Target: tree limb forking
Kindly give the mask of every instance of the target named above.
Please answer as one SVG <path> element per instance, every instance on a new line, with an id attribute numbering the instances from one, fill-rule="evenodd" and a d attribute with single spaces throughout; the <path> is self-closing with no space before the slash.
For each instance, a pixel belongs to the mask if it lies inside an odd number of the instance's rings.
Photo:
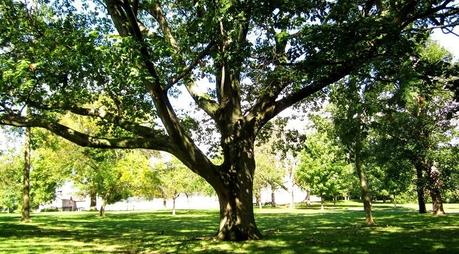
<path id="1" fill-rule="evenodd" d="M 210 116 L 214 118 L 219 105 L 205 93 L 201 93 L 196 89 L 196 85 L 190 76 L 194 67 L 196 67 L 204 57 L 208 55 L 214 47 L 214 43 L 210 42 L 207 47 L 203 50 L 189 66 L 187 66 L 182 56 L 180 47 L 171 30 L 166 18 L 163 13 L 159 2 L 155 1 L 149 6 L 149 12 L 156 20 L 167 42 L 172 49 L 173 53 L 173 57 L 178 64 L 182 66 L 182 72 L 173 78 L 167 85 L 166 90 L 168 89 L 180 80 L 185 79 L 185 86 L 188 92 L 196 103 L 199 106 Z"/>
<path id="2" fill-rule="evenodd" d="M 91 136 L 78 131 L 56 122 L 45 120 L 45 118 L 41 116 L 29 117 L 25 117 L 18 115 L 9 114 L 7 115 L 0 115 L 0 125 L 9 125 L 19 127 L 40 127 L 48 130 L 70 141 L 82 146 L 97 148 L 113 148 L 128 149 L 139 148 L 160 150 L 173 153 L 173 149 L 169 137 L 165 136 L 156 136 L 155 139 L 150 138 L 138 137 L 105 138 Z"/>

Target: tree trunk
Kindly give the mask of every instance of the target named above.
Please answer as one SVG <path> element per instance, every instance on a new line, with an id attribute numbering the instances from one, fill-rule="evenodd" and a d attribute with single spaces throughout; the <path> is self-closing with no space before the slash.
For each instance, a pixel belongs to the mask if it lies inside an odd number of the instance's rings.
<path id="1" fill-rule="evenodd" d="M 369 225 L 374 225 L 375 223 L 373 218 L 372 215 L 371 200 L 369 192 L 368 185 L 365 173 L 362 167 L 360 159 L 360 155 L 357 151 L 355 159 L 355 168 L 359 178 L 361 193 L 361 199 L 363 200 L 364 208 L 366 219 L 366 223 Z"/>
<path id="2" fill-rule="evenodd" d="M 95 192 L 90 192 L 90 211 L 94 211 L 97 210 L 96 205 L 97 207 L 97 193 Z"/>
<path id="3" fill-rule="evenodd" d="M 30 179 L 31 157 L 31 143 L 30 145 L 31 137 L 31 131 L 30 127 L 27 127 L 25 133 L 24 156 L 23 181 L 22 183 L 23 185 L 23 193 L 22 214 L 21 221 L 25 222 L 29 222 L 30 220 Z"/>
<path id="4" fill-rule="evenodd" d="M 99 216 L 101 217 L 105 216 L 105 209 L 106 203 L 104 199 L 102 199 L 101 206 L 99 212 Z"/>
<path id="5" fill-rule="evenodd" d="M 217 238 L 221 240 L 240 241 L 254 239 L 261 239 L 261 234 L 256 226 L 252 202 L 251 187 L 245 183 L 241 183 L 240 186 L 247 191 L 237 190 L 238 188 L 228 191 L 225 193 L 218 193 L 220 208 L 220 224 Z"/>
<path id="6" fill-rule="evenodd" d="M 432 201 L 432 212 L 434 215 L 438 215 L 445 214 L 444 208 L 443 207 L 443 203 L 441 195 L 441 187 L 440 172 L 435 165 L 431 165 L 433 166 L 427 167 L 427 172 L 429 184 L 429 188 L 430 194 Z"/>
<path id="7" fill-rule="evenodd" d="M 272 185 L 271 188 L 271 201 L 272 207 L 276 207 L 275 193 L 275 189 Z"/>
<path id="8" fill-rule="evenodd" d="M 294 209 L 295 208 L 294 199 L 294 186 L 295 184 L 294 179 L 294 175 L 293 168 L 289 166 L 289 182 L 290 202 L 289 207 L 290 209 Z"/>
<path id="9" fill-rule="evenodd" d="M 324 210 L 324 200 L 323 196 L 320 196 L 321 202 L 321 209 L 319 210 Z"/>
<path id="10" fill-rule="evenodd" d="M 172 215 L 175 216 L 176 214 L 176 198 L 178 197 L 174 196 L 172 199 Z"/>
<path id="11" fill-rule="evenodd" d="M 211 184 L 215 189 L 219 199 L 220 211 L 220 224 L 217 238 L 221 240 L 238 241 L 257 239 L 261 239 L 261 234 L 256 225 L 255 221 L 253 205 L 253 178 L 255 167 L 255 162 L 253 148 L 254 143 L 252 138 L 245 138 L 236 143 L 226 144 L 223 148 L 225 160 L 219 171 L 219 175 L 217 179 L 213 179 Z M 225 139 L 230 141 L 230 138 Z"/>
<path id="12" fill-rule="evenodd" d="M 255 193 L 256 202 L 259 207 L 259 209 L 262 209 L 262 205 L 260 192 L 258 191 L 259 192 Z"/>
<path id="13" fill-rule="evenodd" d="M 306 194 L 307 192 L 306 197 L 307 198 L 305 198 L 307 206 L 309 207 L 311 205 L 310 194 L 310 190 L 306 190 Z"/>
<path id="14" fill-rule="evenodd" d="M 415 163 L 416 175 L 416 185 L 417 197 L 418 201 L 419 213 L 426 213 L 426 207 L 424 193 L 424 185 L 423 170 L 422 165 L 419 164 L 421 163 Z"/>

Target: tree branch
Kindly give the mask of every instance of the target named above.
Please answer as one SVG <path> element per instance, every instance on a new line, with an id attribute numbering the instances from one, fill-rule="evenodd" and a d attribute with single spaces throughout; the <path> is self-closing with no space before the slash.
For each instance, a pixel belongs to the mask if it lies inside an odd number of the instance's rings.
<path id="1" fill-rule="evenodd" d="M 33 107 L 41 110 L 54 111 L 58 111 L 62 110 L 70 112 L 78 115 L 92 117 L 96 117 L 107 122 L 117 126 L 123 129 L 139 136 L 153 138 L 160 136 L 164 134 L 159 131 L 149 127 L 141 125 L 137 123 L 128 121 L 114 114 L 105 111 L 101 109 L 93 109 L 81 107 L 71 106 L 58 106 L 52 107 L 43 105 L 33 102 L 29 102 L 29 105 Z"/>
<path id="2" fill-rule="evenodd" d="M 190 94 L 198 106 L 204 110 L 208 115 L 214 118 L 219 105 L 213 100 L 210 97 L 207 93 L 203 93 L 198 90 L 194 81 L 191 77 L 192 70 L 205 56 L 209 54 L 214 47 L 214 43 L 212 42 L 202 51 L 190 66 L 187 66 L 181 54 L 181 50 L 172 32 L 165 16 L 162 11 L 160 4 L 155 0 L 149 7 L 149 11 L 158 23 L 162 32 L 173 52 L 173 57 L 178 64 L 182 67 L 182 73 L 173 78 L 166 88 L 166 90 L 181 79 L 185 79 L 185 85 L 189 94 Z"/>
<path id="3" fill-rule="evenodd" d="M 136 137 L 108 138 L 94 137 L 75 130 L 59 123 L 46 120 L 44 117 L 37 116 L 25 117 L 18 115 L 8 114 L 10 115 L 0 115 L 0 125 L 9 125 L 19 127 L 39 127 L 44 128 L 72 142 L 82 146 L 97 148 L 115 148 L 128 149 L 139 148 L 159 150 L 173 153 L 174 151 L 169 138 L 166 136 L 156 136 L 155 139 L 150 138 Z"/>

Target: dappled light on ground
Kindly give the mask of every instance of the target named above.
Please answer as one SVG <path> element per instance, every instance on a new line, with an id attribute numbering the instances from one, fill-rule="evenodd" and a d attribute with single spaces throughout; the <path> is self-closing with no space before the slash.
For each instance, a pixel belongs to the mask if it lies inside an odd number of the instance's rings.
<path id="1" fill-rule="evenodd" d="M 17 215 L 0 214 L 0 253 L 86 253 L 90 252 L 111 253 L 115 252 L 126 253 L 188 253 L 192 252 L 225 253 L 439 253 L 459 253 L 459 214 L 454 212 L 444 216 L 421 215 L 408 207 L 375 206 L 375 211 L 377 226 L 371 227 L 363 225 L 364 215 L 363 211 L 348 210 L 349 206 L 336 208 L 328 207 L 323 212 L 314 208 L 286 209 L 257 209 L 257 222 L 265 237 L 262 241 L 230 242 L 221 242 L 213 240 L 211 236 L 215 233 L 218 222 L 218 210 L 198 211 L 179 210 L 177 216 L 172 216 L 169 211 L 159 212 L 125 213 L 110 213 L 104 218 L 99 218 L 96 213 L 81 212 L 75 213 L 52 213 L 34 214 L 32 222 L 28 224 L 20 223 Z"/>

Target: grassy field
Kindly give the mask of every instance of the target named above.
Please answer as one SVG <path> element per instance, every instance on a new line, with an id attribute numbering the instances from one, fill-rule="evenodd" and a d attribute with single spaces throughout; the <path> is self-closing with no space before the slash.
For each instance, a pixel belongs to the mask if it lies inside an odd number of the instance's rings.
<path id="1" fill-rule="evenodd" d="M 435 217 L 428 214 L 421 215 L 416 213 L 415 206 L 406 206 L 395 208 L 389 205 L 375 205 L 374 214 L 378 225 L 374 227 L 367 227 L 362 224 L 364 216 L 359 204 L 346 203 L 320 211 L 317 207 L 291 210 L 281 208 L 256 210 L 257 224 L 266 237 L 262 240 L 237 243 L 215 241 L 210 237 L 215 231 L 218 224 L 217 210 L 198 211 L 179 210 L 177 215 L 173 216 L 167 211 L 145 212 L 109 212 L 105 218 L 98 218 L 97 213 L 81 212 L 49 213 L 33 214 L 33 221 L 27 224 L 19 222 L 19 214 L 0 214 L 0 253 L 159 253 L 190 253 L 195 252 L 218 253 L 400 253 L 459 253 L 459 205 L 446 205 L 448 215 Z"/>

